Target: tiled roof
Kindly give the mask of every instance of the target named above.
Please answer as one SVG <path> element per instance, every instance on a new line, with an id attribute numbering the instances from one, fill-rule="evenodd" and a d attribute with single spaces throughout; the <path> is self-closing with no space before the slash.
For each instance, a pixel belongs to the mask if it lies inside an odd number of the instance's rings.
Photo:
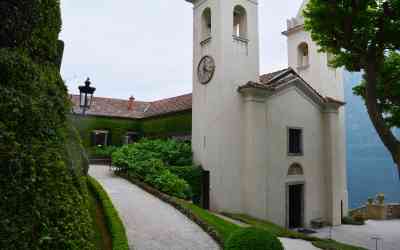
<path id="1" fill-rule="evenodd" d="M 156 116 L 183 111 L 190 110 L 192 109 L 192 94 L 185 94 L 187 95 L 183 95 L 171 98 L 155 101 L 150 103 L 149 107 L 146 109 L 145 113 L 145 117 L 149 117 Z"/>
<path id="2" fill-rule="evenodd" d="M 265 84 L 266 84 L 272 79 L 278 75 L 288 70 L 290 68 L 284 68 L 286 69 L 279 70 L 271 73 L 265 74 L 260 76 L 260 83 Z"/>
<path id="3" fill-rule="evenodd" d="M 91 107 L 87 112 L 88 115 L 137 119 L 148 118 L 184 111 L 190 111 L 192 108 L 192 93 L 151 102 L 145 102 L 133 100 L 130 107 L 128 99 L 124 100 L 120 99 L 97 97 L 94 97 Z M 315 94 L 312 94 L 326 103 L 334 103 L 340 105 L 344 105 L 345 103 L 330 97 L 324 97 L 303 79 L 291 68 L 288 68 L 266 74 L 260 76 L 259 83 L 255 82 L 249 82 L 239 87 L 239 91 L 246 88 L 267 89 L 273 91 L 291 82 L 295 79 L 300 79 L 309 90 Z M 79 95 L 71 95 L 71 100 L 73 104 L 73 112 L 78 114 L 82 111 L 79 106 Z"/>
<path id="4" fill-rule="evenodd" d="M 192 106 L 192 94 L 184 95 L 152 102 L 132 101 L 131 110 L 129 107 L 129 100 L 116 99 L 112 98 L 94 97 L 92 103 L 91 108 L 87 111 L 87 115 L 99 116 L 114 117 L 125 118 L 138 119 L 162 115 L 177 112 L 191 110 Z M 79 95 L 71 95 L 71 100 L 73 104 L 73 112 L 78 114 L 82 111 L 79 106 Z"/>

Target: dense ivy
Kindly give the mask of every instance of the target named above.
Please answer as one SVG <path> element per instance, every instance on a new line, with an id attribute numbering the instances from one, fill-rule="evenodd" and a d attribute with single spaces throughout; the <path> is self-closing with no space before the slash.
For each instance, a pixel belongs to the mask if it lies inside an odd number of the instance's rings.
<path id="1" fill-rule="evenodd" d="M 73 115 L 72 118 L 74 126 L 76 127 L 80 134 L 84 145 L 86 149 L 90 149 L 93 146 L 91 140 L 91 132 L 95 130 L 105 130 L 110 132 L 110 144 L 119 146 L 123 144 L 123 140 L 128 132 L 136 132 L 141 133 L 140 121 L 135 120 L 118 118 L 108 117 L 99 117 L 89 116 Z"/>
<path id="2" fill-rule="evenodd" d="M 59 74 L 60 43 L 57 39 L 61 24 L 59 4 L 57 0 L 6 0 L 0 2 L 0 177 L 0 249 L 94 249 L 90 241 L 93 231 L 88 210 L 86 181 L 83 175 L 87 170 L 87 160 L 82 151 L 79 138 L 67 121 L 70 106 L 66 88 Z"/>
<path id="3" fill-rule="evenodd" d="M 145 119 L 141 121 L 141 125 L 143 134 L 147 137 L 167 137 L 174 134 L 190 134 L 192 127 L 192 116 L 191 112 L 186 112 L 184 113 L 179 113 L 166 116 L 157 117 Z"/>
<path id="4" fill-rule="evenodd" d="M 95 151 L 91 147 L 93 146 L 91 140 L 91 132 L 95 130 L 104 130 L 109 131 L 110 141 L 110 145 L 114 145 L 119 146 L 123 144 L 123 140 L 128 132 L 137 132 L 141 136 L 155 138 L 165 138 L 173 135 L 190 134 L 192 125 L 191 112 L 187 112 L 185 113 L 178 113 L 165 116 L 137 120 L 133 119 L 127 119 L 112 117 L 103 117 L 89 116 L 73 115 L 72 119 L 75 126 L 78 130 L 81 136 L 85 148 L 91 151 Z"/>

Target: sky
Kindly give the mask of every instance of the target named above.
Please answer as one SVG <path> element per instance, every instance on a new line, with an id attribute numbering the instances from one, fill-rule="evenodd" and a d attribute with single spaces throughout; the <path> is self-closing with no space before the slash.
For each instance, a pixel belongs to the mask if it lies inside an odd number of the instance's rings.
<path id="1" fill-rule="evenodd" d="M 137 100 L 148 101 L 162 99 L 192 92 L 193 24 L 193 12 L 192 5 L 183 0 L 100 0 L 61 0 L 63 25 L 60 37 L 65 43 L 65 48 L 61 72 L 70 93 L 78 93 L 78 86 L 83 84 L 84 80 L 89 76 L 96 89 L 96 96 L 126 99 L 133 95 Z M 260 73 L 267 73 L 287 67 L 286 39 L 281 33 L 286 27 L 286 19 L 296 16 L 302 0 L 259 0 L 260 63 Z"/>

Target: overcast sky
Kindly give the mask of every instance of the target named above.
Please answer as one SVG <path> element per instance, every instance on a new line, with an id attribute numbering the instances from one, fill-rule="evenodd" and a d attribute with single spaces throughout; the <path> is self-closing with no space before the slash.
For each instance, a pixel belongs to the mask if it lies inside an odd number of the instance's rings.
<path id="1" fill-rule="evenodd" d="M 110 97 L 126 99 L 132 94 L 137 100 L 152 100 L 170 97 L 191 92 L 192 84 L 192 5 L 183 0 L 83 0 L 62 0 L 63 26 L 61 38 L 66 44 L 63 61 L 62 75 L 71 93 L 77 93 L 77 87 L 89 76 L 97 89 L 96 96 Z M 303 0 L 259 0 L 260 34 L 260 60 L 261 74 L 287 67 L 286 38 L 280 34 L 286 28 L 286 19 L 295 16 Z"/>

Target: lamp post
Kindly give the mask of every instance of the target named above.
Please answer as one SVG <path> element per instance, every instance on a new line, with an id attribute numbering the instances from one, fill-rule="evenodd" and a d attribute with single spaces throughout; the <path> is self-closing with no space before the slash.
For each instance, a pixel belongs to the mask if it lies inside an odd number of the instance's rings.
<path id="1" fill-rule="evenodd" d="M 92 101 L 93 95 L 96 89 L 96 88 L 90 86 L 91 84 L 90 80 L 88 77 L 87 79 L 84 86 L 79 86 L 80 96 L 80 106 L 82 110 L 82 114 L 85 115 L 87 110 L 89 110 L 92 103 Z"/>

